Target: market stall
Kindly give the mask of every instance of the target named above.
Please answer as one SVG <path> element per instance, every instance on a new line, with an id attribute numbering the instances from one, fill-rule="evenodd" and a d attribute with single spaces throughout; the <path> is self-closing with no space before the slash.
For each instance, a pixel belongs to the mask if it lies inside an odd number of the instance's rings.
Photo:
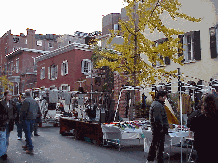
<path id="1" fill-rule="evenodd" d="M 60 120 L 60 134 L 65 135 L 63 134 L 68 133 L 71 131 L 76 135 L 74 136 L 78 139 L 81 139 L 88 138 L 92 140 L 95 140 L 96 144 L 100 145 L 102 143 L 103 139 L 103 135 L 101 127 L 101 125 L 97 123 L 92 122 L 88 122 L 80 121 L 79 119 L 75 119 L 71 117 L 61 117 Z"/>

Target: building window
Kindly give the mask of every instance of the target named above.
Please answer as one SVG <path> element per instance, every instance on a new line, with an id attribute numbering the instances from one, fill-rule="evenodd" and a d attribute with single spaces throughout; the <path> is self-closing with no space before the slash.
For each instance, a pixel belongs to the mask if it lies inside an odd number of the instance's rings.
<path id="1" fill-rule="evenodd" d="M 66 60 L 62 62 L 61 73 L 62 77 L 63 76 L 68 74 L 68 61 Z"/>
<path id="2" fill-rule="evenodd" d="M 70 90 L 70 85 L 66 84 L 62 84 L 61 86 L 61 90 L 71 91 Z"/>
<path id="3" fill-rule="evenodd" d="M 158 55 L 163 62 L 163 64 L 159 63 L 161 62 L 156 61 L 156 67 L 163 67 L 167 65 L 170 65 L 170 58 L 168 57 L 164 57 L 160 54 L 158 54 Z M 157 47 L 161 44 L 162 44 L 167 41 L 169 40 L 166 38 L 162 38 L 164 39 L 157 40 L 156 43 L 156 47 Z M 162 49 L 164 53 L 164 51 L 167 51 L 167 49 Z"/>
<path id="4" fill-rule="evenodd" d="M 218 54 L 218 30 L 217 26 L 215 27 L 213 27 L 209 29 L 210 39 L 210 46 L 211 58 L 217 58 Z"/>
<path id="5" fill-rule="evenodd" d="M 52 66 L 48 67 L 48 72 L 49 70 L 48 75 L 48 79 L 53 80 L 57 79 L 58 75 L 58 65 L 53 65 L 55 64 L 51 65 Z"/>
<path id="6" fill-rule="evenodd" d="M 53 46 L 51 42 L 49 42 L 48 45 L 49 48 L 52 48 Z"/>
<path id="7" fill-rule="evenodd" d="M 8 62 L 8 75 L 9 75 L 13 74 L 11 72 L 11 64 L 12 63 Z"/>
<path id="8" fill-rule="evenodd" d="M 19 71 L 19 59 L 20 58 L 16 59 L 16 73 L 20 72 Z"/>
<path id="9" fill-rule="evenodd" d="M 25 39 L 25 44 L 27 44 L 27 39 Z"/>
<path id="10" fill-rule="evenodd" d="M 13 42 L 15 43 L 19 43 L 19 37 L 13 37 Z"/>
<path id="11" fill-rule="evenodd" d="M 43 79 L 45 79 L 45 67 L 42 67 L 40 73 L 40 77 L 41 81 Z"/>
<path id="12" fill-rule="evenodd" d="M 38 40 L 37 42 L 36 40 L 36 45 L 38 46 L 42 46 L 42 40 Z"/>
<path id="13" fill-rule="evenodd" d="M 68 44 L 71 44 L 71 41 L 69 41 Z"/>
<path id="14" fill-rule="evenodd" d="M 88 75 L 91 71 L 92 63 L 91 65 L 91 60 L 89 59 L 83 59 L 82 62 L 81 72 L 86 75 Z"/>
<path id="15" fill-rule="evenodd" d="M 11 61 L 11 73 L 13 73 L 14 69 L 13 61 Z"/>
<path id="16" fill-rule="evenodd" d="M 183 40 L 183 47 L 184 51 L 183 52 L 184 56 L 184 60 L 185 62 L 183 63 L 195 62 L 193 61 L 197 60 L 201 60 L 201 55 L 200 38 L 200 31 L 191 31 L 193 32 L 189 32 L 184 35 Z"/>

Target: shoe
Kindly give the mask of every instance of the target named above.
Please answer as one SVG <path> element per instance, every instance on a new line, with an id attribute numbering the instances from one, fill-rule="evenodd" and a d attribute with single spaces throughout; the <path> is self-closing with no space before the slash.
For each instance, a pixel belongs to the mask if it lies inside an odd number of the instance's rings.
<path id="1" fill-rule="evenodd" d="M 34 155 L 33 150 L 26 150 L 26 154 Z"/>
<path id="2" fill-rule="evenodd" d="M 41 135 L 35 134 L 33 135 L 35 136 L 39 136 Z"/>
<path id="3" fill-rule="evenodd" d="M 23 138 L 19 137 L 18 136 L 17 140 L 21 140 Z"/>
<path id="4" fill-rule="evenodd" d="M 4 160 L 7 160 L 7 154 L 5 154 L 0 157 Z"/>
<path id="5" fill-rule="evenodd" d="M 156 163 L 153 161 L 148 161 L 147 159 L 146 163 Z"/>
<path id="6" fill-rule="evenodd" d="M 22 148 L 27 149 L 27 146 L 25 145 L 26 146 L 22 146 Z"/>

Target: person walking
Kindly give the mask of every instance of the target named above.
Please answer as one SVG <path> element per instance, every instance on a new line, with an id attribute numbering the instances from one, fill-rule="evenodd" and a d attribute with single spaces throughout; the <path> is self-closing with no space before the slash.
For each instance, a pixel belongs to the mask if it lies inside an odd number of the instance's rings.
<path id="1" fill-rule="evenodd" d="M 147 163 L 155 162 L 154 161 L 154 160 L 156 157 L 156 150 L 157 152 L 157 159 L 158 163 L 163 163 L 163 155 L 164 149 L 165 135 L 168 134 L 168 129 L 169 127 L 168 120 L 164 105 L 165 100 L 167 97 L 167 93 L 164 91 L 159 91 L 156 96 L 156 98 L 153 102 L 150 108 L 150 112 L 149 113 L 152 131 L 152 140 L 147 159 Z"/>
<path id="2" fill-rule="evenodd" d="M 12 97 L 12 95 L 10 91 L 5 91 L 4 94 L 4 100 L 1 101 L 1 103 L 5 109 L 7 113 L 8 116 L 6 128 L 6 143 L 8 147 L 9 143 L 9 141 L 10 133 L 12 130 L 13 132 L 15 119 L 17 115 L 15 104 L 16 105 L 11 99 Z"/>
<path id="3" fill-rule="evenodd" d="M 202 109 L 201 110 L 201 114 L 198 116 L 192 117 L 192 119 L 190 122 L 190 130 L 194 132 L 194 145 L 195 149 L 197 152 L 197 158 L 196 162 L 198 163 L 213 162 L 217 162 L 214 160 L 218 160 L 216 155 L 218 151 L 216 147 L 218 146 L 218 141 L 217 136 L 218 138 L 218 133 L 216 130 L 218 123 L 218 115 L 215 102 L 215 98 L 213 94 L 207 94 L 203 101 Z"/>
<path id="4" fill-rule="evenodd" d="M 40 136 L 38 133 L 38 127 L 40 123 L 42 123 L 41 115 L 42 116 L 40 109 L 38 109 L 37 116 L 35 122 L 33 126 L 33 130 L 34 136 Z M 37 100 L 38 104 L 39 104 L 39 103 Z"/>
<path id="5" fill-rule="evenodd" d="M 37 117 L 38 111 L 40 109 L 38 104 L 37 101 L 32 98 L 29 91 L 26 91 L 25 93 L 26 99 L 24 101 L 20 111 L 20 116 L 23 126 L 26 139 L 26 145 L 21 147 L 26 150 L 26 154 L 30 154 L 33 155 L 33 147 L 34 147 L 32 142 L 31 135 L 31 134 L 33 130 L 33 126 Z"/>
<path id="6" fill-rule="evenodd" d="M 17 105 L 16 104 L 17 112 L 17 117 L 15 121 L 17 128 L 17 134 L 18 138 L 16 139 L 21 140 L 22 138 L 22 133 L 23 129 L 22 124 L 20 117 L 20 112 L 23 102 L 25 98 L 24 96 L 20 96 L 19 99 L 19 101 Z"/>
<path id="7" fill-rule="evenodd" d="M 0 101 L 0 156 L 2 159 L 3 160 L 7 160 L 7 148 L 8 148 L 6 136 L 6 129 L 8 121 L 8 115 L 6 109 L 2 104 Z"/>

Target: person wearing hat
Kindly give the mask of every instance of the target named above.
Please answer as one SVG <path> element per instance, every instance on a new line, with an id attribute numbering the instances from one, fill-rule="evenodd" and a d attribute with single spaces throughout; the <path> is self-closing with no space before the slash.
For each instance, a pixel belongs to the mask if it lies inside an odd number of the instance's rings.
<path id="1" fill-rule="evenodd" d="M 156 98 L 153 102 L 150 108 L 149 115 L 150 120 L 151 124 L 152 134 L 152 140 L 148 155 L 147 159 L 147 163 L 152 163 L 156 157 L 156 150 L 157 152 L 157 157 L 158 163 L 163 163 L 163 155 L 164 149 L 165 135 L 168 134 L 168 129 L 169 127 L 167 115 L 164 105 L 165 100 L 167 97 L 167 92 L 161 90 L 156 94 Z"/>
<path id="2" fill-rule="evenodd" d="M 17 112 L 17 116 L 15 120 L 15 122 L 17 126 L 17 134 L 18 138 L 16 139 L 21 140 L 22 138 L 22 133 L 23 129 L 22 124 L 20 118 L 20 110 L 22 106 L 23 102 L 25 98 L 26 97 L 22 95 L 20 96 L 19 97 L 19 101 L 16 106 Z"/>

